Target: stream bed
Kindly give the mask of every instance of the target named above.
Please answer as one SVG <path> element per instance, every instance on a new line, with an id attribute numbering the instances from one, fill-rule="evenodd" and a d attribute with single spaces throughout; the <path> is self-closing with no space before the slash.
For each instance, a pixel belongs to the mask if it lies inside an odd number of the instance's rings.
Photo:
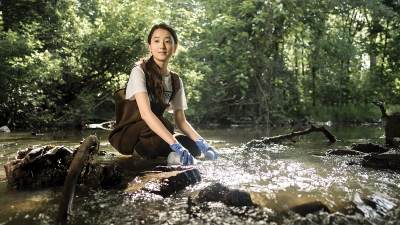
<path id="1" fill-rule="evenodd" d="M 329 128 L 339 141 L 331 146 L 322 134 L 316 133 L 304 136 L 291 143 L 283 145 L 269 145 L 261 148 L 247 149 L 243 144 L 253 139 L 265 136 L 265 128 L 236 128 L 199 130 L 199 132 L 216 147 L 220 157 L 218 161 L 209 161 L 199 160 L 196 166 L 200 171 L 202 178 L 201 182 L 167 198 L 163 198 L 157 195 L 144 193 L 128 194 L 121 190 L 111 189 L 90 190 L 78 189 L 74 199 L 73 216 L 70 224 L 314 224 L 399 224 L 400 214 L 399 208 L 400 200 L 400 174 L 392 171 L 365 168 L 352 162 L 357 160 L 356 156 L 324 156 L 328 149 L 347 146 L 353 143 L 363 143 L 368 142 L 383 143 L 383 130 L 378 126 L 343 126 Z M 54 224 L 62 187 L 23 191 L 8 190 L 5 178 L 4 168 L 0 166 L 0 224 Z M 67 132 L 47 133 L 37 136 L 22 132 L 0 133 L 0 164 L 4 165 L 8 161 L 14 159 L 17 151 L 33 145 L 64 145 L 70 147 L 77 145 L 81 139 L 93 133 L 97 134 L 100 139 L 100 149 L 119 155 L 108 143 L 107 138 L 108 132 L 100 130 L 88 130 L 81 132 Z M 261 207 L 253 208 L 229 207 L 217 202 L 212 203 L 192 204 L 190 199 L 207 186 L 216 182 L 220 183 L 230 188 L 243 190 L 251 193 L 252 199 Z M 346 210 L 350 204 L 363 197 L 378 198 L 386 211 L 375 211 L 362 215 L 358 213 L 348 215 Z M 334 213 L 309 214 L 305 217 L 285 212 L 288 208 L 311 201 L 320 201 Z M 271 135 L 287 133 L 287 130 L 274 130 Z"/>

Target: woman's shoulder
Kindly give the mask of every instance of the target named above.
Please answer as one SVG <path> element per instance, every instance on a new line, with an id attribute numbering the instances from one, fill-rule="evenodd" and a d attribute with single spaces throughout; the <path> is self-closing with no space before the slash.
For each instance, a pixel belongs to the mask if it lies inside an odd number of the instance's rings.
<path id="1" fill-rule="evenodd" d="M 132 68 L 131 73 L 131 75 L 135 75 L 144 76 L 145 74 L 143 68 L 142 69 L 141 65 L 136 65 Z"/>

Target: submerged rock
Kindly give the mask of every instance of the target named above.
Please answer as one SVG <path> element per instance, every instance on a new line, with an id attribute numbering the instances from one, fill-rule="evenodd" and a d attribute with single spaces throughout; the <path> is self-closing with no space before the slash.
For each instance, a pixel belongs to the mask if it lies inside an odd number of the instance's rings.
<path id="1" fill-rule="evenodd" d="M 236 207 L 245 206 L 255 206 L 255 205 L 252 200 L 250 194 L 244 191 L 236 189 L 230 189 L 226 187 L 219 183 L 215 183 L 211 185 L 200 191 L 196 200 L 199 202 L 221 202 L 229 206 L 238 206 Z"/>
<path id="2" fill-rule="evenodd" d="M 331 213 L 330 209 L 321 202 L 319 201 L 312 201 L 314 202 L 310 202 L 295 206 L 290 208 L 289 210 L 298 214 L 302 216 L 306 216 L 307 214 L 311 213 L 311 214 L 319 212 L 324 212 Z"/>

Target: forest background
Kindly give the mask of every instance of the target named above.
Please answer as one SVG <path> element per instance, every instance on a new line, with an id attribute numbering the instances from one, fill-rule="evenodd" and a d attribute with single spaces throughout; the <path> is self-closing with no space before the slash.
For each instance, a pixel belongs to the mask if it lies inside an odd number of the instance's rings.
<path id="1" fill-rule="evenodd" d="M 146 37 L 152 25 L 161 22 L 169 23 L 177 30 L 180 41 L 178 53 L 172 60 L 172 67 L 183 79 L 189 104 L 187 114 L 190 121 L 196 124 L 232 124 L 243 123 L 277 125 L 296 118 L 305 118 L 321 121 L 350 122 L 373 122 L 380 118 L 379 109 L 370 103 L 374 100 L 384 101 L 391 111 L 400 109 L 400 0 L 188 0 L 0 0 L 0 124 L 19 129 L 42 129 L 46 127 L 79 127 L 86 123 L 110 120 L 114 115 L 112 96 L 114 91 L 125 86 L 132 68 L 137 60 L 147 54 Z"/>

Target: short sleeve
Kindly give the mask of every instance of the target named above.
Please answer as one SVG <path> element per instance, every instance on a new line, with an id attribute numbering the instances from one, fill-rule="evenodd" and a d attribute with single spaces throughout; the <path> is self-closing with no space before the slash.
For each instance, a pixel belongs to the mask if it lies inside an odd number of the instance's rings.
<path id="1" fill-rule="evenodd" d="M 181 78 L 179 78 L 180 84 L 180 88 L 173 98 L 170 103 L 170 107 L 168 108 L 168 112 L 172 113 L 174 109 L 175 110 L 180 109 L 185 110 L 188 108 L 184 88 L 183 82 L 182 82 Z"/>
<path id="2" fill-rule="evenodd" d="M 134 100 L 135 98 L 134 94 L 141 92 L 147 92 L 145 77 L 145 75 L 141 67 L 139 66 L 135 66 L 132 70 L 130 75 L 128 83 L 126 89 L 126 97 L 124 98 Z"/>

